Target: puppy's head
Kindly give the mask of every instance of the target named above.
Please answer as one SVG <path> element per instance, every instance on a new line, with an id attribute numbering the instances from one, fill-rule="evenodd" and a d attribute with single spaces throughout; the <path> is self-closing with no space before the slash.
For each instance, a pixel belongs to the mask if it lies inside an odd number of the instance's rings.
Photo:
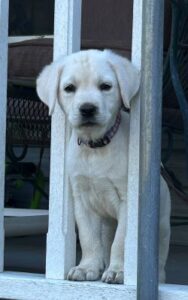
<path id="1" fill-rule="evenodd" d="M 44 68 L 37 80 L 37 91 L 40 98 L 44 103 L 48 105 L 50 114 L 52 114 L 57 100 L 67 116 L 71 126 L 77 130 L 79 136 L 92 139 L 96 139 L 100 137 L 112 126 L 123 103 L 126 108 L 130 108 L 130 101 L 137 92 L 139 87 L 139 73 L 135 68 L 128 60 L 117 55 L 107 50 L 103 51 L 95 50 L 90 50 L 86 51 L 81 51 L 59 59 L 59 60 Z"/>

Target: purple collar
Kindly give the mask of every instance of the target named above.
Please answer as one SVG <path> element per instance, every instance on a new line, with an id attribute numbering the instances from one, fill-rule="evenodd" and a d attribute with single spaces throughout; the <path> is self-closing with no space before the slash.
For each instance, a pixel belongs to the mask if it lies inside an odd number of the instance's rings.
<path id="1" fill-rule="evenodd" d="M 89 140 L 83 140 L 79 138 L 78 139 L 77 141 L 79 146 L 80 145 L 83 144 L 91 148 L 96 148 L 103 147 L 109 144 L 111 141 L 113 137 L 116 133 L 119 127 L 121 120 L 121 116 L 120 112 L 119 112 L 116 118 L 115 124 L 109 129 L 103 137 L 95 141 Z"/>

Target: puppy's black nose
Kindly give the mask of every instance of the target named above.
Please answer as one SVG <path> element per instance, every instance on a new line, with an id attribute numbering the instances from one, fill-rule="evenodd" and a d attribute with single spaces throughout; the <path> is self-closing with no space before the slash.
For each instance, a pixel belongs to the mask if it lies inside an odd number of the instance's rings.
<path id="1" fill-rule="evenodd" d="M 85 104 L 81 105 L 80 109 L 79 109 L 82 116 L 85 117 L 92 117 L 96 114 L 97 110 L 97 107 L 94 105 L 90 103 L 83 103 Z"/>

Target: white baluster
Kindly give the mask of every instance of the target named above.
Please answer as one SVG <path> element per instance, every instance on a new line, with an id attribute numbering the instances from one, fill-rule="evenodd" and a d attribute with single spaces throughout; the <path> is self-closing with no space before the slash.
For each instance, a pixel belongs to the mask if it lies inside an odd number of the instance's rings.
<path id="1" fill-rule="evenodd" d="M 125 283 L 129 285 L 135 285 L 137 281 L 137 253 L 138 231 L 138 208 L 139 186 L 139 148 L 140 126 L 140 102 L 139 95 L 137 95 L 131 104 L 130 125 L 130 133 L 129 156 L 128 183 L 128 190 L 127 194 L 128 208 L 127 231 L 125 243 Z M 133 20 L 132 43 L 132 61 L 135 66 L 140 70 L 141 66 L 141 53 L 142 31 L 142 10 L 143 0 L 134 0 L 133 11 Z"/>
<path id="2" fill-rule="evenodd" d="M 50 192 L 49 217 L 49 226 L 47 238 L 46 271 L 46 277 L 56 279 L 64 279 L 69 270 L 75 263 L 75 253 L 76 249 L 75 228 L 72 205 L 72 201 L 68 182 L 66 166 L 66 148 L 69 137 L 70 130 L 65 117 L 62 111 L 57 104 L 52 118 L 51 139 Z M 54 49 L 54 59 L 58 58 L 60 55 L 64 55 L 80 50 L 80 37 L 81 15 L 81 0 L 55 0 Z"/>

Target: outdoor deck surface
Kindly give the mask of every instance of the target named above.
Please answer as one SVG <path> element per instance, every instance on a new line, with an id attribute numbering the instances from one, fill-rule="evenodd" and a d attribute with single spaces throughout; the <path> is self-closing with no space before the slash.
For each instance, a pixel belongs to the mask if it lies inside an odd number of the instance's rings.
<path id="1" fill-rule="evenodd" d="M 46 241 L 44 235 L 39 236 L 22 237 L 16 238 L 10 238 L 6 239 L 5 248 L 5 266 L 6 270 L 27 272 L 40 273 L 44 273 L 45 267 L 45 247 Z M 188 284 L 188 246 L 171 245 L 170 252 L 167 264 L 167 283 Z"/>

